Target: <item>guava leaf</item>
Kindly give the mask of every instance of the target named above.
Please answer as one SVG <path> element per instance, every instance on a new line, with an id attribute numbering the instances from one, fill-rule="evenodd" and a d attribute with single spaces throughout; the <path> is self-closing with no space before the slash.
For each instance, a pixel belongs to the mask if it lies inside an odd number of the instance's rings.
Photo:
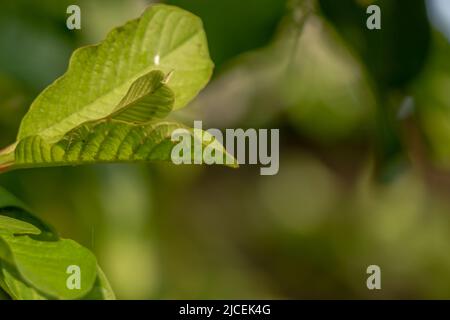
<path id="1" fill-rule="evenodd" d="M 107 118 L 110 118 L 130 123 L 146 123 L 153 119 L 162 119 L 169 114 L 172 109 L 174 102 L 174 95 L 171 89 L 165 85 L 165 75 L 160 71 L 153 71 L 148 74 L 141 77 L 132 84 L 127 94 L 121 101 L 115 111 Z"/>
<path id="2" fill-rule="evenodd" d="M 109 120 L 85 124 L 69 133 L 60 141 L 54 144 L 50 144 L 38 136 L 29 137 L 22 140 L 16 148 L 16 164 L 17 168 L 26 167 L 54 166 L 77 165 L 95 163 L 130 162 L 153 161 L 166 161 L 171 160 L 172 149 L 177 142 L 172 140 L 172 133 L 178 129 L 183 129 L 190 133 L 192 138 L 197 140 L 204 146 L 211 146 L 220 154 L 223 159 L 228 159 L 228 164 L 235 166 L 236 162 L 232 156 L 228 154 L 222 145 L 205 132 L 201 131 L 199 133 L 192 129 L 187 128 L 177 123 L 167 122 L 160 122 L 138 125 Z M 201 138 L 201 133 L 211 139 Z"/>
<path id="3" fill-rule="evenodd" d="M 11 300 L 11 298 L 8 294 L 8 293 L 3 290 L 1 286 L 1 282 L 0 284 L 0 301 L 7 300 Z"/>
<path id="4" fill-rule="evenodd" d="M 3 240 L 9 245 L 17 271 L 29 285 L 53 297 L 60 299 L 79 299 L 91 291 L 97 276 L 97 264 L 95 256 L 88 250 L 71 240 L 59 239 L 56 241 L 45 241 L 34 239 L 29 236 L 2 236 Z M 67 286 L 66 282 L 69 276 L 67 270 L 69 266 L 78 266 L 81 271 L 80 281 L 81 283 L 80 289 L 71 289 Z"/>
<path id="5" fill-rule="evenodd" d="M 0 188 L 0 214 L 0 286 L 14 299 L 81 299 L 87 296 L 98 299 L 106 298 L 113 299 L 114 295 L 103 273 L 99 271 L 95 256 L 87 249 L 73 241 L 60 238 L 43 222 L 23 209 L 24 205 L 4 190 Z M 68 266 L 77 266 L 80 271 L 80 288 L 71 288 L 66 284 L 71 273 Z"/>
<path id="6" fill-rule="evenodd" d="M 183 107 L 196 96 L 207 83 L 212 73 L 213 65 L 209 55 L 206 37 L 201 20 L 193 14 L 176 7 L 164 5 L 153 5 L 148 8 L 139 19 L 133 20 L 118 28 L 112 30 L 101 44 L 82 48 L 75 51 L 69 63 L 68 71 L 39 95 L 22 121 L 18 136 L 18 140 L 31 136 L 39 136 L 51 143 L 58 141 L 68 132 L 86 122 L 105 118 L 113 112 L 136 80 L 154 70 L 160 70 L 165 74 L 171 73 L 170 86 L 175 96 L 174 109 Z"/>
<path id="7" fill-rule="evenodd" d="M 6 221 L 13 222 L 4 217 L 8 217 L 16 220 L 15 224 L 20 224 L 20 228 L 26 228 L 34 231 L 32 232 L 17 232 L 20 234 L 41 234 L 48 238 L 57 237 L 56 233 L 53 228 L 43 221 L 29 212 L 32 211 L 24 203 L 18 199 L 13 195 L 0 186 L 0 217 L 6 224 Z M 16 232 L 8 232 L 8 234 L 13 234 Z M 0 229 L 2 229 L 2 226 L 0 222 Z"/>
<path id="8" fill-rule="evenodd" d="M 0 186 L 0 208 L 13 208 L 20 209 L 25 211 L 29 210 L 25 204 L 10 193 Z"/>
<path id="9" fill-rule="evenodd" d="M 175 144 L 171 139 L 172 132 L 183 127 L 179 124 L 160 121 L 173 110 L 184 106 L 205 86 L 211 76 L 213 65 L 209 57 L 206 39 L 201 20 L 197 17 L 181 9 L 165 5 L 155 5 L 147 9 L 140 19 L 132 21 L 112 31 L 101 45 L 78 49 L 72 56 L 67 73 L 50 86 L 36 99 L 22 122 L 17 142 L 0 152 L 0 171 L 29 167 L 76 165 L 94 163 L 152 161 L 172 161 L 171 151 Z M 217 140 L 211 138 L 208 142 L 201 141 L 201 145 L 208 146 L 214 150 L 213 160 L 222 157 L 227 165 L 235 167 L 237 162 Z M 192 138 L 198 140 L 198 133 L 191 129 Z"/>
<path id="10" fill-rule="evenodd" d="M 42 232 L 37 228 L 31 224 L 5 216 L 0 215 L 0 235 L 21 235 L 32 234 L 36 235 Z"/>
<path id="11" fill-rule="evenodd" d="M 46 295 L 32 286 L 27 284 L 17 271 L 16 269 L 7 264 L 0 262 L 0 288 L 4 288 L 5 293 L 15 300 L 47 300 L 54 299 L 53 297 Z M 81 299 L 83 300 L 115 300 L 116 298 L 114 293 L 107 279 L 102 270 L 98 266 L 97 271 L 97 277 L 93 286 L 90 292 Z"/>
<path id="12" fill-rule="evenodd" d="M 37 290 L 25 282 L 14 268 L 4 263 L 0 263 L 0 285 L 11 298 L 17 300 L 47 300 L 48 298 Z"/>
<path id="13" fill-rule="evenodd" d="M 97 274 L 97 278 L 91 291 L 87 295 L 83 297 L 83 300 L 115 300 L 116 298 L 114 293 L 105 275 L 102 270 L 98 266 Z"/>

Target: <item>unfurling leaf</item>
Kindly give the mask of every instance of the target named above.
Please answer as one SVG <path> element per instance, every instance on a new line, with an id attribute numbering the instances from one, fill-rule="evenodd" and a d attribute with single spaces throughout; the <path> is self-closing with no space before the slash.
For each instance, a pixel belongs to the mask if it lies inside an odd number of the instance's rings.
<path id="1" fill-rule="evenodd" d="M 160 71 L 153 71 L 148 74 L 143 76 L 135 81 L 131 86 L 128 92 L 111 116 L 108 117 L 117 120 L 133 123 L 146 123 L 155 118 L 162 119 L 169 114 L 172 109 L 174 101 L 174 95 L 171 89 L 170 89 L 164 84 L 165 78 L 164 74 Z"/>

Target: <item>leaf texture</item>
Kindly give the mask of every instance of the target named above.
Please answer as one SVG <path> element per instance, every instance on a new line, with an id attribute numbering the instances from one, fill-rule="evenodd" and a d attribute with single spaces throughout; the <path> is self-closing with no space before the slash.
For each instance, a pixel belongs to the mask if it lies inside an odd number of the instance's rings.
<path id="1" fill-rule="evenodd" d="M 148 74 L 141 77 L 134 82 L 126 95 L 121 101 L 113 114 L 107 117 L 113 119 L 131 123 L 145 123 L 155 119 L 162 119 L 168 115 L 172 109 L 174 102 L 174 95 L 171 89 L 164 83 L 165 77 L 161 71 L 153 71 Z"/>
<path id="2" fill-rule="evenodd" d="M 205 140 L 195 131 L 177 123 L 167 122 L 159 122 L 142 125 L 137 125 L 111 120 L 104 120 L 83 125 L 67 134 L 63 139 L 54 144 L 49 144 L 39 136 L 30 137 L 21 141 L 16 148 L 16 166 L 20 167 L 55 166 L 74 165 L 98 163 L 127 162 L 156 161 L 165 161 L 172 160 L 171 150 L 177 142 L 172 141 L 172 133 L 178 129 L 183 129 L 190 133 L 192 138 L 205 146 L 209 145 L 222 154 L 223 158 L 228 158 L 231 165 L 235 165 L 234 160 L 226 151 L 221 144 L 213 139 Z M 205 131 L 202 135 L 208 135 Z"/>
<path id="3" fill-rule="evenodd" d="M 213 65 L 210 59 L 205 34 L 201 20 L 193 14 L 176 7 L 164 5 L 153 5 L 146 10 L 140 19 L 133 20 L 118 28 L 112 30 L 101 44 L 82 48 L 75 51 L 70 61 L 67 73 L 57 80 L 39 95 L 22 121 L 18 136 L 18 140 L 31 136 L 38 135 L 50 142 L 56 142 L 69 131 L 86 122 L 107 117 L 115 110 L 136 80 L 154 70 L 160 70 L 165 74 L 171 73 L 170 86 L 174 93 L 174 110 L 183 107 L 196 96 L 207 83 L 212 73 Z"/>

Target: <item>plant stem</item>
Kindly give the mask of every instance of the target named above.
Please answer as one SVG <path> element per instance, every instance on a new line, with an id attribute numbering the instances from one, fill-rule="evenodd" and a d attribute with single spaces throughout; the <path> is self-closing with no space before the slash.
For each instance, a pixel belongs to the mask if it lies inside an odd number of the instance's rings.
<path id="1" fill-rule="evenodd" d="M 9 171 L 14 163 L 14 157 L 15 159 L 14 153 L 17 143 L 14 144 L 2 150 L 0 150 L 0 173 L 3 173 Z"/>

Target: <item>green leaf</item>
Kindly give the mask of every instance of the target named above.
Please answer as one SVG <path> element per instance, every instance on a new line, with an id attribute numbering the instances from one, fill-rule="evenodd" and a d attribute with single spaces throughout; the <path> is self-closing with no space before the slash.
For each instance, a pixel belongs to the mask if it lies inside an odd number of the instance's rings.
<path id="1" fill-rule="evenodd" d="M 7 300 L 11 300 L 11 298 L 1 287 L 0 285 L 0 301 Z"/>
<path id="2" fill-rule="evenodd" d="M 0 286 L 3 287 L 7 294 L 12 298 L 16 300 L 46 300 L 49 298 L 31 286 L 26 283 L 21 277 L 17 270 L 9 265 L 0 263 Z"/>
<path id="3" fill-rule="evenodd" d="M 28 210 L 27 206 L 21 201 L 5 190 L 4 188 L 0 187 L 0 208 L 15 208 L 24 210 Z"/>
<path id="4" fill-rule="evenodd" d="M 43 300 L 52 299 L 52 297 L 47 295 L 28 284 L 21 276 L 15 268 L 8 264 L 0 262 L 0 288 L 4 288 L 5 293 L 15 300 Z M 106 277 L 100 267 L 97 267 L 97 277 L 91 290 L 88 294 L 82 297 L 83 300 L 115 300 L 116 298 L 114 293 Z"/>
<path id="5" fill-rule="evenodd" d="M 7 243 L 0 237 L 0 264 L 2 260 L 5 262 L 12 264 L 14 264 L 14 261 L 9 247 Z M 1 287 L 1 282 L 0 285 Z"/>
<path id="6" fill-rule="evenodd" d="M 94 255 L 88 250 L 71 240 L 60 239 L 56 241 L 43 241 L 31 238 L 30 236 L 6 236 L 2 235 L 3 240 L 9 245 L 17 270 L 27 283 L 39 290 L 59 299 L 77 299 L 82 297 L 91 291 L 97 276 L 97 263 Z M 67 272 L 68 266 L 78 266 L 81 271 L 81 285 L 80 289 L 69 289 L 66 283 L 69 275 Z"/>
<path id="7" fill-rule="evenodd" d="M 206 39 L 201 20 L 197 17 L 181 9 L 165 5 L 153 5 L 140 18 L 112 31 L 101 45 L 79 49 L 73 54 L 67 73 L 44 91 L 35 101 L 22 122 L 17 142 L 0 152 L 0 171 L 30 167 L 74 165 L 107 162 L 172 161 L 171 150 L 175 144 L 171 139 L 172 131 L 185 127 L 179 124 L 160 121 L 174 109 L 184 106 L 205 86 L 211 75 L 213 66 L 209 56 Z M 237 162 L 215 138 L 206 143 L 202 140 L 201 145 L 209 146 L 231 166 L 235 167 Z M 194 130 L 188 129 L 194 139 L 201 139 Z"/>
<path id="8" fill-rule="evenodd" d="M 31 228 L 35 231 L 35 227 L 40 231 L 39 233 L 31 232 L 27 232 L 24 234 L 41 234 L 49 238 L 56 235 L 56 234 L 52 227 L 47 224 L 30 213 L 31 210 L 22 202 L 4 189 L 0 186 L 0 217 L 7 217 L 15 219 L 21 223 L 21 228 Z M 3 218 L 4 222 L 6 220 Z M 1 223 L 0 228 L 1 230 Z"/>
<path id="9" fill-rule="evenodd" d="M 160 71 L 153 71 L 148 74 L 141 77 L 134 82 L 126 95 L 119 104 L 116 110 L 113 114 L 107 117 L 113 119 L 131 123 L 146 123 L 155 118 L 162 119 L 169 114 L 172 109 L 174 102 L 174 95 L 171 89 L 163 83 L 166 81 L 164 74 Z"/>
<path id="10" fill-rule="evenodd" d="M 37 235 L 42 232 L 37 228 L 31 224 L 5 216 L 0 216 L 0 235 L 22 235 L 31 234 Z"/>
<path id="11" fill-rule="evenodd" d="M 102 270 L 98 266 L 97 273 L 97 278 L 91 291 L 82 299 L 86 300 L 115 300 L 116 298 L 114 293 L 107 279 Z"/>
<path id="12" fill-rule="evenodd" d="M 0 187 L 0 211 L 0 285 L 13 299 L 35 299 L 39 298 L 64 299 L 81 299 L 88 296 L 97 299 L 113 299 L 114 295 L 104 275 L 99 268 L 95 257 L 90 251 L 73 241 L 59 238 L 46 224 L 23 209 L 23 204 Z M 70 289 L 67 285 L 67 281 L 71 273 L 68 266 L 78 266 L 80 271 L 80 289 Z"/>
<path id="13" fill-rule="evenodd" d="M 194 98 L 207 83 L 212 73 L 213 64 L 210 60 L 205 33 L 200 19 L 188 12 L 173 6 L 161 5 L 153 5 L 146 10 L 140 19 L 132 20 L 123 26 L 111 31 L 100 45 L 86 47 L 76 50 L 71 59 L 67 73 L 57 80 L 39 95 L 22 121 L 17 140 L 32 136 L 39 136 L 51 143 L 58 141 L 68 132 L 86 122 L 107 117 L 115 110 L 136 80 L 154 70 L 161 70 L 164 74 L 173 73 L 170 80 L 170 86 L 174 93 L 175 99 L 174 109 L 181 108 Z"/>
<path id="14" fill-rule="evenodd" d="M 200 142 L 205 146 L 210 145 L 225 158 L 234 166 L 236 162 L 233 157 L 226 152 L 222 145 L 205 132 L 201 132 L 210 139 L 205 139 L 193 129 L 189 129 L 177 123 L 165 122 L 160 122 L 143 125 L 136 125 L 110 120 L 87 123 L 67 134 L 61 141 L 51 145 L 38 136 L 29 137 L 21 141 L 16 149 L 16 167 L 27 167 L 52 166 L 77 165 L 95 163 L 128 162 L 153 161 L 167 161 L 171 159 L 171 150 L 177 142 L 172 141 L 172 133 L 178 129 L 188 130 L 192 138 Z"/>

